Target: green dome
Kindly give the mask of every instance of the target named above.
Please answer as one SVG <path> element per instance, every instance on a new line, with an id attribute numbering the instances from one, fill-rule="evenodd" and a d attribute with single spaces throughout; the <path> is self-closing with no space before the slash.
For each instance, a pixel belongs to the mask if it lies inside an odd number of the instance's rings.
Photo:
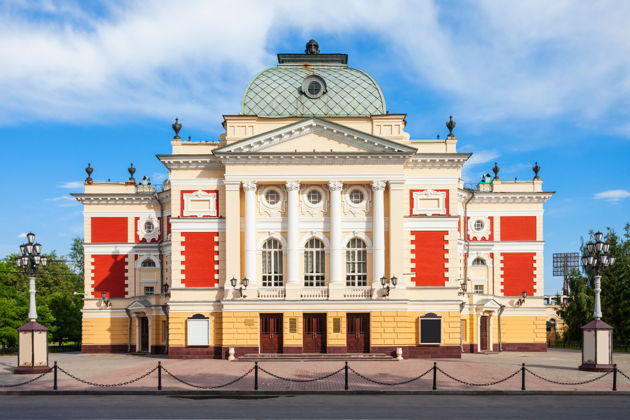
<path id="1" fill-rule="evenodd" d="M 278 54 L 279 66 L 265 70 L 258 74 L 250 83 L 243 94 L 240 115 L 255 115 L 261 117 L 289 117 L 293 116 L 316 117 L 333 117 L 382 115 L 386 113 L 385 99 L 379 86 L 368 74 L 360 70 L 347 67 L 347 56 L 343 54 Z M 323 80 L 324 92 L 316 95 L 308 94 L 310 89 L 306 87 L 307 92 L 303 92 L 303 86 L 307 86 L 311 79 Z"/>

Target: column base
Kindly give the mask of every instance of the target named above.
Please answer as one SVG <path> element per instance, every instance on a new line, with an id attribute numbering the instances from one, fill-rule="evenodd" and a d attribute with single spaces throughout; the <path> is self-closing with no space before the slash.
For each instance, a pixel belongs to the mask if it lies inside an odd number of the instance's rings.
<path id="1" fill-rule="evenodd" d="M 53 369 L 47 366 L 21 366 L 14 369 L 14 374 L 38 374 L 50 372 Z"/>
<path id="2" fill-rule="evenodd" d="M 608 364 L 583 364 L 578 367 L 578 369 L 583 371 L 602 372 L 609 372 L 614 370 L 614 365 Z"/>

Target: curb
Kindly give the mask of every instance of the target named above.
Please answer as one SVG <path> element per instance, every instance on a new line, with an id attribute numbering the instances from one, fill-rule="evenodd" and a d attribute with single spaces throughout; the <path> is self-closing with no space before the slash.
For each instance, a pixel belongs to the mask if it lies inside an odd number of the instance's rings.
<path id="1" fill-rule="evenodd" d="M 33 395 L 37 396 L 44 395 L 130 395 L 175 396 L 202 396 L 233 397 L 244 396 L 248 397 L 263 396 L 323 395 L 497 395 L 512 396 L 516 395 L 527 396 L 550 395 L 611 396 L 630 396 L 630 391 L 609 391 L 541 390 L 524 391 L 510 390 L 410 390 L 389 391 L 369 390 L 341 391 L 224 391 L 197 391 L 179 390 L 163 391 L 151 390 L 125 391 L 59 390 L 55 391 L 39 390 L 25 390 L 23 391 L 0 391 L 0 395 Z"/>

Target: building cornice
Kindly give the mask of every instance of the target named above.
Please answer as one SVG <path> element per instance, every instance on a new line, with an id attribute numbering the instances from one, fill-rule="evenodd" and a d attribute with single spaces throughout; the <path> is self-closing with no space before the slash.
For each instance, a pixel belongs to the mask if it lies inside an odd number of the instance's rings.
<path id="1" fill-rule="evenodd" d="M 412 155 L 407 161 L 405 166 L 409 168 L 461 168 L 473 153 L 417 153 Z"/>
<path id="2" fill-rule="evenodd" d="M 365 153 L 361 152 L 353 153 L 337 153 L 333 152 L 323 153 L 312 152 L 300 153 L 279 153 L 265 152 L 243 153 L 230 152 L 229 154 L 221 154 L 217 156 L 223 164 L 284 164 L 288 165 L 305 164 L 364 164 L 368 163 L 387 164 L 403 164 L 409 157 L 411 153 Z"/>
<path id="3" fill-rule="evenodd" d="M 96 193 L 73 193 L 72 195 L 75 199 L 83 204 L 154 204 L 158 202 L 154 194 L 126 194 Z"/>
<path id="4" fill-rule="evenodd" d="M 552 197 L 555 192 L 475 192 L 474 196 L 470 202 L 473 203 L 537 203 L 541 204 L 544 203 Z M 466 201 L 473 192 L 461 190 L 457 193 L 461 201 Z"/>
<path id="5" fill-rule="evenodd" d="M 224 169 L 223 164 L 215 156 L 209 155 L 171 155 L 161 154 L 156 156 L 169 170 L 176 169 Z"/>

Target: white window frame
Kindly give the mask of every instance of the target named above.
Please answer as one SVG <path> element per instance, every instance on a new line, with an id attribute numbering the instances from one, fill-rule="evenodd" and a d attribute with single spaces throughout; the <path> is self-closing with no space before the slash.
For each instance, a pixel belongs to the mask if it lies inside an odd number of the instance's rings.
<path id="1" fill-rule="evenodd" d="M 326 267 L 325 256 L 325 244 L 321 239 L 314 237 L 310 237 L 307 241 L 304 247 L 304 283 L 305 287 L 321 287 L 325 286 L 325 271 Z M 318 245 L 316 247 L 312 245 Z"/>
<path id="2" fill-rule="evenodd" d="M 280 287 L 284 286 L 283 259 L 283 247 L 281 242 L 277 239 L 273 238 L 269 238 L 262 244 L 262 287 Z M 273 248 L 269 246 L 273 244 Z"/>
<path id="3" fill-rule="evenodd" d="M 357 237 L 353 237 L 346 243 L 346 286 L 351 287 L 361 287 L 368 286 L 368 252 L 367 243 L 362 239 Z M 363 246 L 357 246 L 360 242 Z"/>
<path id="4" fill-rule="evenodd" d="M 197 314 L 187 319 L 186 334 L 187 346 L 204 346 L 206 347 L 210 345 L 210 319 L 200 314 Z"/>
<path id="5" fill-rule="evenodd" d="M 429 313 L 418 318 L 419 334 L 419 345 L 441 345 L 443 338 L 443 328 L 442 317 L 435 315 L 437 314 Z M 422 342 L 422 321 L 431 322 L 439 322 L 440 328 L 440 342 Z"/>
<path id="6" fill-rule="evenodd" d="M 217 217 L 217 203 L 218 195 L 217 191 L 209 192 L 198 190 L 192 193 L 187 193 L 183 194 L 184 202 L 184 208 L 182 213 L 184 217 L 191 216 L 202 217 L 206 216 L 213 217 Z M 192 203 L 196 201 L 208 201 L 209 210 L 192 210 Z"/>

